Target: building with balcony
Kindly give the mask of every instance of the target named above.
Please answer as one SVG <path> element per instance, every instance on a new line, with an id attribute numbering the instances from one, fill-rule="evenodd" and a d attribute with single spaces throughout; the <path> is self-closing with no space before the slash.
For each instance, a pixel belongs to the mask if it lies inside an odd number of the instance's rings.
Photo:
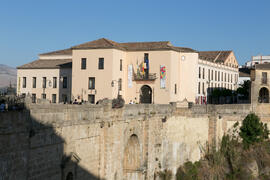
<path id="1" fill-rule="evenodd" d="M 235 70 L 238 65 L 236 60 L 232 51 L 229 51 L 224 58 L 222 51 L 219 51 L 214 59 L 208 55 L 212 53 L 199 52 L 189 48 L 173 46 L 169 41 L 153 42 L 141 42 L 119 43 L 103 38 L 74 46 L 68 49 L 53 52 L 40 55 L 38 60 L 22 66 L 18 67 L 18 83 L 17 94 L 29 94 L 38 98 L 48 98 L 51 102 L 75 101 L 75 98 L 78 102 L 85 101 L 95 103 L 99 100 L 106 98 L 112 99 L 120 96 L 124 99 L 126 103 L 149 103 L 166 104 L 170 102 L 176 102 L 186 99 L 191 102 L 195 102 L 199 95 L 202 95 L 209 83 L 209 87 L 219 87 L 234 88 L 234 83 L 233 78 L 238 78 L 234 76 Z M 211 80 L 207 84 L 208 71 L 215 74 L 220 73 L 224 73 L 224 82 Z M 64 82 L 67 82 L 67 88 L 63 88 Z M 36 88 L 32 85 L 36 82 Z M 55 80 L 57 85 L 54 89 Z"/>

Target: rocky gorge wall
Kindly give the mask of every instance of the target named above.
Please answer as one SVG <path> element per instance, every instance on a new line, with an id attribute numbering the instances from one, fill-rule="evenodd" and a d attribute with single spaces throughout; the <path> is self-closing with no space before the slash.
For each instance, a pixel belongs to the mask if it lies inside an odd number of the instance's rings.
<path id="1" fill-rule="evenodd" d="M 178 108 L 174 105 L 127 105 L 119 109 L 112 109 L 111 104 L 99 105 L 63 105 L 59 104 L 41 105 L 36 104 L 28 106 L 27 110 L 0 113 L 0 180 L 47 179 L 63 180 L 70 179 L 80 180 L 85 179 L 154 179 L 155 172 L 169 168 L 174 174 L 180 165 L 188 160 L 196 162 L 203 154 L 201 147 L 208 141 L 218 141 L 227 130 L 237 121 L 242 121 L 247 114 L 253 111 L 257 113 L 263 121 L 270 122 L 270 105 L 216 105 L 194 106 L 190 108 Z"/>

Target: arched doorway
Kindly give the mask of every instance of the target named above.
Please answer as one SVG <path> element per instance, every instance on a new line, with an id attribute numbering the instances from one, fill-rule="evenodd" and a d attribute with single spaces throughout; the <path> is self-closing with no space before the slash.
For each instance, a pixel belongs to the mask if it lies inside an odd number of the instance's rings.
<path id="1" fill-rule="evenodd" d="M 266 88 L 264 87 L 260 89 L 259 94 L 259 103 L 269 103 L 269 90 Z"/>
<path id="2" fill-rule="evenodd" d="M 143 85 L 140 90 L 140 103 L 149 104 L 153 103 L 152 102 L 152 91 L 151 87 L 147 85 Z"/>
<path id="3" fill-rule="evenodd" d="M 140 170 L 140 155 L 141 155 L 140 151 L 140 147 L 139 140 L 137 136 L 138 135 L 132 134 L 134 135 L 131 135 L 125 147 L 124 154 L 123 170 L 124 170 L 125 179 L 131 180 L 135 180 L 142 179 L 142 173 Z"/>

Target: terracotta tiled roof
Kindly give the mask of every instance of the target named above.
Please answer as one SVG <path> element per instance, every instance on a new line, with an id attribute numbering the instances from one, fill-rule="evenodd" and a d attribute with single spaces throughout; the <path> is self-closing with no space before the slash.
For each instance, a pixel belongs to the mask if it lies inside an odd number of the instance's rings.
<path id="1" fill-rule="evenodd" d="M 208 61 L 218 63 L 224 63 L 225 61 L 228 57 L 232 51 L 199 51 L 199 58 L 203 60 L 207 60 Z"/>
<path id="2" fill-rule="evenodd" d="M 100 39 L 88 42 L 78 45 L 72 47 L 72 49 L 104 49 L 113 48 L 117 49 L 126 50 L 117 43 L 113 41 L 103 38 Z"/>
<path id="3" fill-rule="evenodd" d="M 113 48 L 122 50 L 127 51 L 141 51 L 160 50 L 172 50 L 182 52 L 196 52 L 196 51 L 190 48 L 179 47 L 175 47 L 168 41 L 147 42 L 133 42 L 123 43 L 119 43 L 103 38 L 96 40 L 85 43 L 75 46 L 72 47 L 72 49 L 106 49 Z"/>
<path id="4" fill-rule="evenodd" d="M 73 49 L 69 48 L 67 49 L 66 49 L 55 51 L 50 52 L 46 53 L 39 54 L 42 55 L 72 55 L 72 50 Z"/>
<path id="5" fill-rule="evenodd" d="M 270 69 L 270 63 L 266 63 L 264 64 L 257 64 L 255 65 L 255 69 L 262 69 L 265 70 L 263 69 L 268 70 Z"/>
<path id="6" fill-rule="evenodd" d="M 21 66 L 17 67 L 17 69 L 59 69 L 60 67 L 67 68 L 71 68 L 72 63 L 72 59 L 58 59 L 48 60 L 43 59 L 41 60 L 37 60 Z"/>

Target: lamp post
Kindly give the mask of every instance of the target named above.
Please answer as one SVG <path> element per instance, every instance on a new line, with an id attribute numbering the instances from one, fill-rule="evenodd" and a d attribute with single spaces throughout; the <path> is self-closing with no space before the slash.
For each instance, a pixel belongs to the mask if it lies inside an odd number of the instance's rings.
<path id="1" fill-rule="evenodd" d="M 111 87 L 114 87 L 115 83 L 119 84 L 118 85 L 117 99 L 118 98 L 120 94 L 119 90 L 120 92 L 120 78 L 117 82 L 117 80 L 112 80 L 111 85 Z"/>

